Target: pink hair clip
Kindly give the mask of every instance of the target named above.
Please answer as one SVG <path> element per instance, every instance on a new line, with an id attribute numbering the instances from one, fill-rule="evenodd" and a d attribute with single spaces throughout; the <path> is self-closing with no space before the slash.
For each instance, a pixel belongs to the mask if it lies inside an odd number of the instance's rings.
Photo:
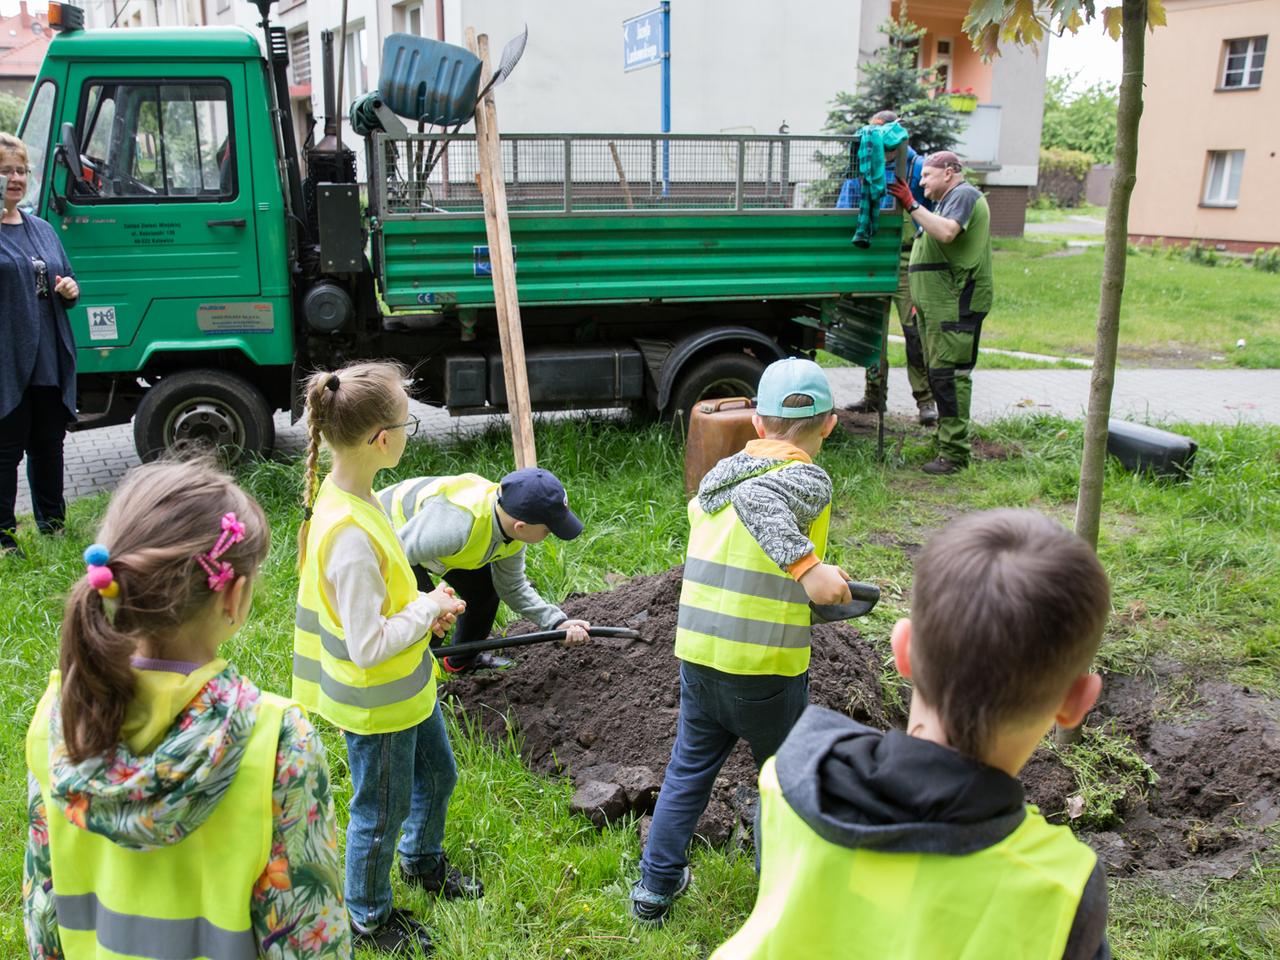
<path id="1" fill-rule="evenodd" d="M 218 558 L 233 545 L 244 539 L 246 526 L 236 518 L 235 512 L 229 512 L 221 518 L 221 533 L 214 547 L 206 554 L 197 555 L 196 560 L 208 575 L 207 582 L 209 589 L 215 592 L 222 592 L 235 576 L 234 566 L 230 563 L 225 561 L 219 562 Z"/>

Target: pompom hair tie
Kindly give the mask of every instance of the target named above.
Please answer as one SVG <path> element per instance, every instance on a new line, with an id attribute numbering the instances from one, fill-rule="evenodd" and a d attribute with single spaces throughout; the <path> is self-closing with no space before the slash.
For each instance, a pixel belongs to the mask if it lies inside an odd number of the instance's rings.
<path id="1" fill-rule="evenodd" d="M 103 599 L 115 599 L 119 594 L 119 586 L 108 564 L 110 558 L 108 549 L 100 543 L 95 543 L 86 548 L 83 556 L 87 567 L 86 578 L 90 585 Z"/>

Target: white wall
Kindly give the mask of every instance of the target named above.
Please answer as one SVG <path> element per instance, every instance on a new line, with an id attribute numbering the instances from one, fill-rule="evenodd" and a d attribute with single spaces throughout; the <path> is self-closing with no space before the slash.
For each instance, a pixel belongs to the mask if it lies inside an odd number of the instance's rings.
<path id="1" fill-rule="evenodd" d="M 794 134 L 819 133 L 834 93 L 854 87 L 862 16 L 859 0 L 808 0 L 802 5 L 766 0 L 672 0 L 671 9 L 672 89 L 672 130 L 676 132 L 776 132 L 784 121 Z M 528 22 L 530 39 L 522 62 L 498 97 L 500 128 L 512 132 L 656 132 L 660 130 L 660 66 L 624 74 L 622 21 L 658 6 L 651 0 L 594 0 L 574 3 L 539 0 L 460 0 L 460 11 L 445 25 L 451 42 L 469 25 L 489 34 L 494 54 Z"/>
<path id="2" fill-rule="evenodd" d="M 1001 107 L 1001 126 L 997 158 L 1001 168 L 986 175 L 985 184 L 996 186 L 1033 186 L 1037 183 L 1040 142 L 1046 81 L 1046 64 L 1050 39 L 1047 35 L 1038 50 L 1007 45 L 992 63 L 991 103 Z"/>

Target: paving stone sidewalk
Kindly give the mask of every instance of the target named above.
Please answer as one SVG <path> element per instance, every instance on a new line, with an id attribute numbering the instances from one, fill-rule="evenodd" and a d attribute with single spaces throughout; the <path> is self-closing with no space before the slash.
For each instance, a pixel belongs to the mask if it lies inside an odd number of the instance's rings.
<path id="1" fill-rule="evenodd" d="M 1243 423 L 1280 423 L 1280 370 L 1176 370 L 1132 369 L 1118 371 L 1112 416 L 1152 422 Z M 981 423 L 1017 414 L 1054 413 L 1070 418 L 1082 417 L 1086 408 L 1090 374 L 1089 370 L 983 370 L 979 367 L 974 374 L 972 414 Z M 65 446 L 67 499 L 74 499 L 113 488 L 127 470 L 138 463 L 133 445 L 131 424 L 69 434 Z M 438 441 L 480 430 L 501 417 L 451 417 L 441 409 L 414 403 L 410 410 L 424 420 L 417 438 Z M 837 368 L 828 370 L 837 403 L 843 405 L 861 398 L 864 374 L 860 368 Z M 289 425 L 287 413 L 276 414 L 277 456 L 299 456 L 306 448 L 306 432 L 303 424 Z M 890 372 L 890 411 L 909 415 L 915 410 L 904 371 L 895 369 Z M 24 468 L 20 468 L 17 514 L 29 514 L 31 509 Z"/>

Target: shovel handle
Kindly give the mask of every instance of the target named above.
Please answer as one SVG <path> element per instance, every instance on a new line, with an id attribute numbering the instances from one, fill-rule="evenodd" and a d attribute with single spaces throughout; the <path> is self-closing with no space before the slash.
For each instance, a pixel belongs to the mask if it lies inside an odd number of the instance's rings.
<path id="1" fill-rule="evenodd" d="M 561 629 L 535 632 L 508 637 L 492 637 L 484 640 L 438 647 L 436 651 L 441 656 L 464 656 L 487 651 L 538 644 L 563 641 L 569 631 Z M 613 627 L 590 627 L 587 634 L 593 638 L 640 639 L 640 633 L 634 629 Z"/>

